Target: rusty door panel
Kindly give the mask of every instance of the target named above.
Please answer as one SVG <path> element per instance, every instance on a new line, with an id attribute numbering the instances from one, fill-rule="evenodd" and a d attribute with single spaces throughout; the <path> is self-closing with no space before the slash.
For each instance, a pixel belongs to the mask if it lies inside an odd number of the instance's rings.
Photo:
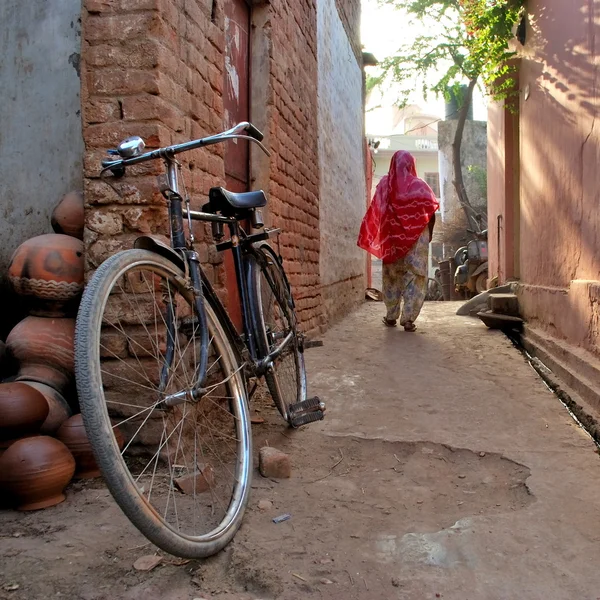
<path id="1" fill-rule="evenodd" d="M 249 65 L 250 23 L 250 8 L 245 0 L 224 0 L 225 34 L 225 61 L 223 97 L 224 103 L 224 115 L 225 127 L 229 128 L 241 121 L 249 121 Z M 225 155 L 225 170 L 228 188 L 234 191 L 247 191 L 249 181 L 249 149 L 248 142 L 243 140 L 226 144 Z"/>
<path id="2" fill-rule="evenodd" d="M 240 122 L 249 120 L 249 99 L 250 7 L 245 0 L 224 0 L 223 4 L 225 24 L 225 61 L 223 95 L 225 128 L 229 128 Z M 249 142 L 242 140 L 226 142 L 224 160 L 225 166 L 226 188 L 235 192 L 247 191 L 249 187 Z M 242 328 L 242 321 L 238 288 L 233 260 L 230 252 L 225 255 L 225 267 L 228 295 L 228 311 L 239 332 Z"/>

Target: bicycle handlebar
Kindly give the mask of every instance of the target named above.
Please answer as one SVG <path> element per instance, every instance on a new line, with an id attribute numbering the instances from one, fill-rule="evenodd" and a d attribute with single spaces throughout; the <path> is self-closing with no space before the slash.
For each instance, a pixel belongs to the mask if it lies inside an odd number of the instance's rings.
<path id="1" fill-rule="evenodd" d="M 230 129 L 218 134 L 158 149 L 136 156 L 129 158 L 121 158 L 114 160 L 102 160 L 102 171 L 110 170 L 116 175 L 123 175 L 125 167 L 160 158 L 169 159 L 180 153 L 222 142 L 228 139 L 246 139 L 259 145 L 266 154 L 271 155 L 261 142 L 265 137 L 255 126 L 248 122 L 242 122 Z"/>

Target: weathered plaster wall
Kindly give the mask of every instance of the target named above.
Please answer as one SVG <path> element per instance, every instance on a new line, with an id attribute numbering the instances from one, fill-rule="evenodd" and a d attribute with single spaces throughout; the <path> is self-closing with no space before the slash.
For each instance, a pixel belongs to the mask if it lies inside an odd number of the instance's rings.
<path id="1" fill-rule="evenodd" d="M 321 242 L 320 265 L 321 283 L 326 317 L 329 322 L 344 314 L 364 297 L 365 280 L 364 253 L 356 245 L 359 227 L 365 211 L 366 185 L 362 91 L 362 69 L 354 56 L 348 35 L 337 9 L 335 0 L 319 0 L 317 7 L 318 73 L 318 117 L 320 180 L 320 238 Z"/>
<path id="2" fill-rule="evenodd" d="M 453 184 L 453 171 L 452 144 L 457 124 L 457 120 L 439 121 L 438 128 L 439 162 L 441 197 L 441 208 L 444 230 L 444 239 L 446 254 L 452 253 L 467 240 L 472 238 L 465 230 L 468 226 L 464 212 L 458 201 Z M 487 212 L 486 188 L 481 185 L 479 176 L 468 171 L 467 167 L 472 165 L 484 170 L 487 168 L 487 123 L 480 121 L 466 121 L 461 148 L 461 161 L 466 190 L 472 205 L 479 212 L 486 216 Z"/>
<path id="3" fill-rule="evenodd" d="M 362 47 L 360 37 L 360 28 L 361 0 L 334 0 L 341 20 L 354 53 L 357 61 L 362 61 Z"/>
<path id="4" fill-rule="evenodd" d="M 31 237 L 51 231 L 50 216 L 53 208 L 64 194 L 74 189 L 80 189 L 83 149 L 79 98 L 80 86 L 79 69 L 81 0 L 65 0 L 52 4 L 44 0 L 3 0 L 0 4 L 0 136 L 0 179 L 2 186 L 0 197 L 1 219 L 0 272 L 4 271 L 16 246 Z"/>
<path id="5" fill-rule="evenodd" d="M 566 3 L 561 0 L 530 0 L 528 7 L 530 17 L 520 73 L 520 188 L 521 208 L 520 231 L 521 305 L 525 315 L 532 325 L 541 327 L 552 334 L 600 354 L 600 213 L 598 207 L 600 188 L 600 133 L 598 125 L 598 68 L 597 41 L 600 0 L 578 0 Z"/>

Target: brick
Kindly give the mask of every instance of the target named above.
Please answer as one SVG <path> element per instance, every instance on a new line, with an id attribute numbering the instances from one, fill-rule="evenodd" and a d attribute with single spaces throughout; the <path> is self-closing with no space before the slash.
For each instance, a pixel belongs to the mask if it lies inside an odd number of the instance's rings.
<path id="1" fill-rule="evenodd" d="M 137 13 L 106 15 L 90 15 L 86 29 L 86 40 L 91 43 L 112 41 L 119 42 L 129 41 L 140 38 L 144 39 L 153 34 L 159 37 L 164 25 L 155 12 L 151 11 L 144 11 L 146 12 Z"/>
<path id="2" fill-rule="evenodd" d="M 183 114 L 159 96 L 148 94 L 137 95 L 124 97 L 121 102 L 123 118 L 126 121 L 140 121 L 155 120 L 161 122 L 175 131 L 182 131 L 184 118 Z"/>
<path id="3" fill-rule="evenodd" d="M 130 42 L 126 46 L 111 44 L 101 44 L 89 47 L 85 53 L 85 58 L 87 65 L 95 67 L 120 67 L 128 69 L 151 69 L 161 64 L 161 59 L 165 52 L 156 40 L 151 40 L 145 39 L 134 42 Z"/>
<path id="4" fill-rule="evenodd" d="M 117 12 L 131 12 L 145 10 L 157 10 L 159 5 L 160 0 L 84 0 L 84 8 L 90 13 L 95 14 Z"/>
<path id="5" fill-rule="evenodd" d="M 146 234 L 158 232 L 165 234 L 167 233 L 167 222 L 168 218 L 166 206 L 161 208 L 148 208 L 139 206 L 126 209 L 122 214 L 122 219 L 124 224 L 128 230 Z"/>
<path id="6" fill-rule="evenodd" d="M 84 226 L 83 238 L 84 248 L 87 248 L 92 244 L 99 238 L 98 234 L 85 227 Z"/>
<path id="7" fill-rule="evenodd" d="M 119 251 L 132 248 L 135 236 L 130 236 L 118 238 L 103 239 L 99 240 L 90 246 L 86 252 L 86 258 L 93 266 L 97 267 L 109 257 Z"/>
<path id="8" fill-rule="evenodd" d="M 288 455 L 272 447 L 266 446 L 259 449 L 259 469 L 262 476 L 276 479 L 291 478 L 291 463 Z"/>
<path id="9" fill-rule="evenodd" d="M 131 204 L 144 205 L 155 204 L 164 205 L 164 199 L 158 190 L 154 178 L 147 180 L 138 177 L 134 182 L 121 180 L 111 182 L 112 187 L 102 181 L 95 179 L 86 179 L 84 182 L 84 196 L 87 204 L 94 206 L 105 204 Z"/>
<path id="10" fill-rule="evenodd" d="M 90 230 L 97 233 L 111 236 L 121 233 L 123 225 L 121 216 L 117 213 L 109 211 L 97 211 L 88 211 L 86 218 L 86 227 Z"/>
<path id="11" fill-rule="evenodd" d="M 214 471 L 210 465 L 203 465 L 197 472 L 175 479 L 174 482 L 178 489 L 182 492 L 188 495 L 192 495 L 209 491 L 214 484 L 215 480 L 214 475 Z"/>
<path id="12" fill-rule="evenodd" d="M 84 122 L 88 124 L 103 123 L 118 120 L 120 117 L 120 109 L 118 101 L 112 98 L 100 99 L 90 101 L 84 108 L 83 118 Z"/>
<path id="13" fill-rule="evenodd" d="M 170 143 L 170 136 L 168 130 L 159 123 L 137 123 L 120 121 L 118 122 L 89 125 L 84 132 L 84 141 L 92 148 L 99 148 L 106 149 L 115 147 L 124 139 L 129 136 L 137 135 L 141 137 L 148 148 L 155 148 L 166 145 Z"/>
<path id="14" fill-rule="evenodd" d="M 207 70 L 209 82 L 214 91 L 222 95 L 223 91 L 223 77 L 222 72 L 217 69 L 213 64 L 209 64 Z"/>
<path id="15" fill-rule="evenodd" d="M 91 73 L 89 83 L 89 92 L 94 95 L 107 96 L 112 96 L 126 94 L 146 93 L 159 94 L 159 88 L 156 75 L 152 70 L 132 70 L 120 68 L 108 68 L 106 69 L 96 70 Z"/>
<path id="16" fill-rule="evenodd" d="M 106 329 L 102 331 L 101 340 L 100 354 L 102 358 L 125 358 L 128 356 L 127 345 L 127 340 L 123 334 L 114 330 Z"/>

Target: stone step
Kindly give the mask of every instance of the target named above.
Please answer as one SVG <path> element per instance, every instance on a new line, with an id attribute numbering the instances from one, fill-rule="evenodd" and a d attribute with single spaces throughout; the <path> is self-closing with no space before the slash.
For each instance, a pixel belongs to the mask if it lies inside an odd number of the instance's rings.
<path id="1" fill-rule="evenodd" d="M 490 295 L 488 301 L 488 305 L 492 312 L 496 314 L 508 315 L 515 317 L 519 317 L 519 311 L 518 298 L 515 294 L 509 293 L 505 293 L 499 294 Z"/>
<path id="2" fill-rule="evenodd" d="M 477 315 L 489 329 L 512 330 L 520 331 L 523 326 L 523 320 L 518 317 L 496 313 L 489 311 L 479 312 Z"/>

